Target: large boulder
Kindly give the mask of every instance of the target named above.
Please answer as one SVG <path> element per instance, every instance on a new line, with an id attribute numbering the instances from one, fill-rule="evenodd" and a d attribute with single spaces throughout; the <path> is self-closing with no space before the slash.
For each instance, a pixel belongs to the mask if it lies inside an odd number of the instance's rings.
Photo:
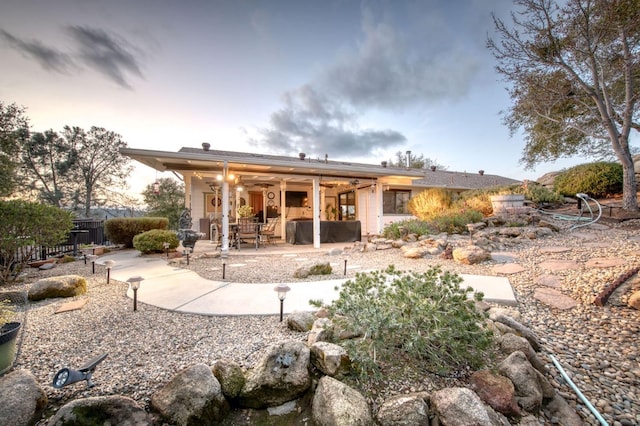
<path id="1" fill-rule="evenodd" d="M 222 359 L 215 362 L 212 367 L 212 371 L 214 375 L 218 380 L 221 386 L 223 394 L 229 399 L 234 399 L 240 394 L 245 382 L 245 376 L 242 367 L 238 364 L 232 361 Z"/>
<path id="2" fill-rule="evenodd" d="M 556 394 L 553 399 L 548 402 L 543 408 L 543 412 L 546 414 L 547 418 L 556 419 L 557 423 L 564 426 L 579 426 L 584 424 L 582 419 L 575 410 L 569 405 L 565 399 L 558 394 Z"/>
<path id="3" fill-rule="evenodd" d="M 340 426 L 359 425 L 366 426 L 374 424 L 373 418 L 368 404 L 365 398 L 360 392 L 333 378 L 328 376 L 323 376 L 318 383 L 312 403 L 312 416 L 317 426 Z"/>
<path id="4" fill-rule="evenodd" d="M 139 406 L 133 399 L 122 396 L 115 395 L 111 396 L 92 397 L 74 400 L 60 408 L 47 424 L 51 426 L 67 426 L 74 425 L 79 426 L 102 425 L 110 424 L 114 425 L 149 426 L 153 424 L 152 420 L 146 412 L 143 407 Z"/>
<path id="5" fill-rule="evenodd" d="M 627 303 L 629 307 L 633 308 L 637 310 L 640 310 L 640 291 L 635 291 L 629 298 Z"/>
<path id="6" fill-rule="evenodd" d="M 222 420 L 229 410 L 229 405 L 224 396 L 219 382 L 212 372 L 211 368 L 204 364 L 196 364 L 181 371 L 168 383 L 161 389 L 152 395 L 151 402 L 152 407 L 169 423 L 177 425 L 212 425 L 217 424 Z"/>
<path id="7" fill-rule="evenodd" d="M 328 318 L 319 318 L 314 321 L 311 330 L 307 338 L 307 345 L 312 346 L 315 342 L 322 341 L 329 341 L 332 334 L 332 330 L 333 322 Z"/>
<path id="8" fill-rule="evenodd" d="M 0 424 L 8 426 L 17 426 L 35 424 L 40 417 L 47 405 L 47 396 L 31 372 L 27 370 L 22 369 L 3 375 L 0 379 L 0 400 L 3 402 L 0 405 Z"/>
<path id="9" fill-rule="evenodd" d="M 441 425 L 448 426 L 505 426 L 510 424 L 505 417 L 497 413 L 490 407 L 485 405 L 477 394 L 471 390 L 466 388 L 456 387 L 458 388 L 444 388 L 434 392 L 430 395 L 431 407 L 438 417 Z"/>
<path id="10" fill-rule="evenodd" d="M 49 298 L 72 297 L 84 294 L 87 292 L 87 282 L 84 277 L 76 275 L 66 275 L 64 276 L 51 277 L 38 280 L 32 285 L 28 291 L 28 296 L 29 300 L 36 301 Z"/>
<path id="11" fill-rule="evenodd" d="M 513 383 L 507 378 L 487 370 L 482 370 L 473 373 L 470 379 L 471 387 L 481 399 L 495 410 L 509 417 L 520 416 L 521 414 L 519 407 L 515 398 L 515 389 Z"/>
<path id="12" fill-rule="evenodd" d="M 507 333 L 497 338 L 501 349 L 504 354 L 508 355 L 516 351 L 520 351 L 524 353 L 531 364 L 539 371 L 544 374 L 547 372 L 544 364 L 540 358 L 539 358 L 527 339 L 512 333 Z"/>
<path id="13" fill-rule="evenodd" d="M 537 412 L 541 407 L 544 399 L 549 399 L 555 397 L 555 390 L 545 377 L 531 365 L 524 353 L 520 351 L 516 351 L 499 364 L 498 368 L 500 372 L 511 380 L 515 387 L 516 391 L 516 399 L 520 407 L 529 412 Z"/>
<path id="14" fill-rule="evenodd" d="M 401 425 L 406 426 L 412 426 L 429 425 L 429 410 L 428 403 L 429 395 L 425 392 L 419 392 L 392 396 L 383 402 L 380 407 L 376 416 L 379 424 L 383 426 Z"/>
<path id="15" fill-rule="evenodd" d="M 471 265 L 476 264 L 491 258 L 490 253 L 480 247 L 473 245 L 469 245 L 464 247 L 460 247 L 453 250 L 453 259 L 457 262 L 464 264 Z"/>
<path id="16" fill-rule="evenodd" d="M 264 408 L 277 406 L 300 397 L 308 390 L 311 384 L 311 378 L 308 370 L 310 357 L 310 350 L 304 343 L 296 341 L 289 341 L 271 347 L 255 367 L 248 371 L 245 383 L 238 397 L 238 402 L 240 406 L 251 408 Z"/>
<path id="17" fill-rule="evenodd" d="M 310 349 L 310 357 L 312 365 L 313 365 L 324 374 L 334 377 L 340 377 L 348 373 L 350 369 L 350 360 L 345 349 L 338 345 L 327 342 L 315 342 Z"/>
<path id="18" fill-rule="evenodd" d="M 295 311 L 287 316 L 287 325 L 289 329 L 296 331 L 305 332 L 310 331 L 312 327 L 315 320 L 315 316 L 312 313 L 308 312 Z"/>

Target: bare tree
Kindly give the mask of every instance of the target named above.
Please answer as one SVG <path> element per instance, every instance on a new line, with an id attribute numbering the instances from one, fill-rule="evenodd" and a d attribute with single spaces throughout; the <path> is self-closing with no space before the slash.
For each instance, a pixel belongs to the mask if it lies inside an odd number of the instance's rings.
<path id="1" fill-rule="evenodd" d="M 525 129 L 526 144 L 521 161 L 529 168 L 537 163 L 575 155 L 599 159 L 615 156 L 623 168 L 623 209 L 638 210 L 637 193 L 630 137 L 631 129 L 638 131 L 638 93 L 635 88 L 640 81 L 640 65 L 638 59 L 640 44 L 640 2 L 636 0 L 565 0 L 560 6 L 555 0 L 513 0 L 519 11 L 511 15 L 512 26 L 493 16 L 499 40 L 489 39 L 487 44 L 499 64 L 496 68 L 510 84 L 508 90 L 514 102 L 504 120 L 512 132 Z"/>

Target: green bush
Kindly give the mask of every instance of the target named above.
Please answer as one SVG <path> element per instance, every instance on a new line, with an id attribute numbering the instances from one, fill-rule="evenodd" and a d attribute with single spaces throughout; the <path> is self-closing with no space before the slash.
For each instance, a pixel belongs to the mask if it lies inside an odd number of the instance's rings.
<path id="1" fill-rule="evenodd" d="M 160 229 L 164 230 L 168 228 L 169 219 L 160 217 L 138 217 L 136 218 L 115 218 L 107 220 L 104 225 L 105 230 L 105 234 L 109 241 L 115 244 L 122 244 L 128 248 L 133 248 L 133 238 L 140 233 L 155 229 Z"/>
<path id="2" fill-rule="evenodd" d="M 20 271 L 40 246 L 53 246 L 66 241 L 70 231 L 73 227 L 72 216 L 70 212 L 52 206 L 29 202 L 22 200 L 0 200 L 0 283 L 6 283 L 14 281 L 17 276 L 16 272 Z"/>
<path id="3" fill-rule="evenodd" d="M 609 195 L 622 193 L 623 184 L 623 171 L 622 167 L 619 163 L 611 162 L 596 162 L 592 163 L 579 165 L 566 170 L 557 176 L 554 181 L 554 190 L 561 195 L 574 197 L 578 193 L 585 193 L 594 198 L 601 198 Z"/>
<path id="4" fill-rule="evenodd" d="M 479 222 L 483 219 L 483 214 L 478 211 L 469 209 L 457 210 L 451 210 L 436 217 L 429 221 L 430 228 L 436 233 L 440 233 L 445 232 L 449 234 L 461 234 L 467 232 L 467 224 Z"/>
<path id="5" fill-rule="evenodd" d="M 176 232 L 172 231 L 157 229 L 152 229 L 154 230 L 147 231 L 137 235 L 133 238 L 133 247 L 143 253 L 164 252 L 165 249 L 163 243 L 168 242 L 169 244 L 169 249 L 174 250 L 179 245 L 179 241 Z"/>
<path id="6" fill-rule="evenodd" d="M 466 366 L 476 369 L 481 367 L 486 360 L 492 340 L 492 333 L 484 327 L 485 315 L 475 308 L 475 301 L 482 300 L 482 293 L 474 293 L 470 287 L 464 289 L 459 286 L 463 279 L 434 267 L 424 273 L 402 272 L 392 266 L 383 272 L 359 273 L 354 280 L 348 280 L 342 285 L 338 298 L 327 308 L 336 328 L 361 337 L 339 342 L 345 347 L 356 370 L 362 376 L 370 374 L 378 375 L 382 364 L 403 363 L 407 355 L 422 363 L 426 363 L 428 369 L 444 375 Z"/>
<path id="7" fill-rule="evenodd" d="M 449 209 L 453 200 L 451 192 L 440 188 L 431 188 L 423 191 L 409 200 L 408 207 L 410 212 L 420 220 L 428 220 L 441 214 Z"/>
<path id="8" fill-rule="evenodd" d="M 410 219 L 406 220 L 387 224 L 382 233 L 385 238 L 398 239 L 407 234 L 415 234 L 419 236 L 429 234 L 429 228 L 427 222 L 414 219 Z"/>

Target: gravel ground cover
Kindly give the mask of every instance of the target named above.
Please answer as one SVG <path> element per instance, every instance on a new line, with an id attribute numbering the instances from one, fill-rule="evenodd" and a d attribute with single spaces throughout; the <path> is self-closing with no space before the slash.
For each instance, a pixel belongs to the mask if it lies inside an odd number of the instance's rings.
<path id="1" fill-rule="evenodd" d="M 116 394 L 128 395 L 147 407 L 151 396 L 179 370 L 200 361 L 210 365 L 218 358 L 229 358 L 248 368 L 252 366 L 270 344 L 292 339 L 306 341 L 307 334 L 289 331 L 275 316 L 202 316 L 177 313 L 142 304 L 133 313 L 131 300 L 126 297 L 126 283 L 114 282 L 107 285 L 103 267 L 96 267 L 96 275 L 81 260 L 61 265 L 50 271 L 31 270 L 23 283 L 6 290 L 27 289 L 36 279 L 50 275 L 83 274 L 88 280 L 87 304 L 80 310 L 54 313 L 67 300 L 57 299 L 30 303 L 16 367 L 31 370 L 51 400 L 47 416 L 69 400 L 83 397 Z M 508 276 L 520 303 L 517 307 L 523 322 L 538 334 L 546 352 L 555 355 L 579 388 L 610 424 L 627 425 L 640 424 L 640 353 L 638 349 L 640 312 L 624 306 L 631 289 L 640 288 L 635 277 L 624 284 L 604 307 L 596 307 L 591 301 L 602 289 L 631 267 L 640 265 L 640 232 L 634 220 L 602 229 L 585 229 L 572 233 L 564 231 L 547 238 L 506 242 L 500 249 L 513 255 L 526 271 Z M 228 280 L 241 282 L 288 282 L 297 267 L 308 262 L 329 261 L 337 265 L 335 273 L 323 279 L 344 278 L 342 267 L 345 258 L 350 266 L 348 277 L 359 271 L 383 268 L 392 263 L 397 269 L 421 271 L 437 264 L 447 271 L 466 274 L 499 275 L 492 270 L 497 264 L 491 261 L 469 266 L 434 257 L 417 260 L 405 259 L 397 249 L 363 253 L 353 249 L 336 256 L 305 253 L 296 258 L 281 256 L 232 256 L 225 261 L 246 264 L 229 270 Z M 553 272 L 561 281 L 560 291 L 578 302 L 577 308 L 560 310 L 540 302 L 532 296 L 540 285 L 535 279 L 548 273 L 539 264 L 548 259 L 569 259 L 578 262 L 580 268 Z M 84 384 L 77 384 L 58 390 L 50 386 L 54 375 L 61 367 L 77 367 L 102 352 L 109 355 L 97 369 L 93 378 L 96 386 L 88 390 Z M 427 374 L 421 373 L 373 390 L 372 404 L 393 393 L 433 389 L 438 379 Z M 586 424 L 598 424 L 546 357 L 554 386 L 584 415 Z M 188 267 L 202 276 L 219 279 L 221 260 L 209 257 L 193 258 Z M 586 266 L 592 258 L 625 259 L 621 265 L 604 268 Z M 544 251 L 549 247 L 563 247 L 569 250 L 558 253 Z"/>

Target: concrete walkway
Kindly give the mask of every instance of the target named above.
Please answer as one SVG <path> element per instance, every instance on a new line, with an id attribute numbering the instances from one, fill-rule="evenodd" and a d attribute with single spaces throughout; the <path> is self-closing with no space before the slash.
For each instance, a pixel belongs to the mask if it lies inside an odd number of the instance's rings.
<path id="1" fill-rule="evenodd" d="M 116 261 L 110 273 L 112 279 L 123 282 L 134 276 L 144 277 L 137 295 L 139 302 L 178 312 L 211 315 L 271 315 L 279 313 L 280 303 L 274 290 L 275 283 L 249 284 L 207 280 L 190 270 L 168 265 L 166 259 L 161 257 L 148 258 L 140 256 L 140 252 L 133 250 L 125 250 L 107 254 L 97 259 L 96 264 L 103 264 L 108 259 Z M 329 303 L 339 296 L 335 286 L 339 287 L 346 279 L 311 282 L 294 282 L 286 284 L 291 288 L 284 302 L 284 313 L 316 310 L 308 301 L 314 299 Z M 492 276 L 461 275 L 464 281 L 462 285 L 469 286 L 484 293 L 485 300 L 508 305 L 516 305 L 516 298 L 508 278 Z M 288 255 L 321 250 L 303 246 L 290 246 L 285 249 Z M 273 254 L 273 252 L 245 250 L 246 255 Z M 127 295 L 133 298 L 133 292 L 129 289 Z"/>

